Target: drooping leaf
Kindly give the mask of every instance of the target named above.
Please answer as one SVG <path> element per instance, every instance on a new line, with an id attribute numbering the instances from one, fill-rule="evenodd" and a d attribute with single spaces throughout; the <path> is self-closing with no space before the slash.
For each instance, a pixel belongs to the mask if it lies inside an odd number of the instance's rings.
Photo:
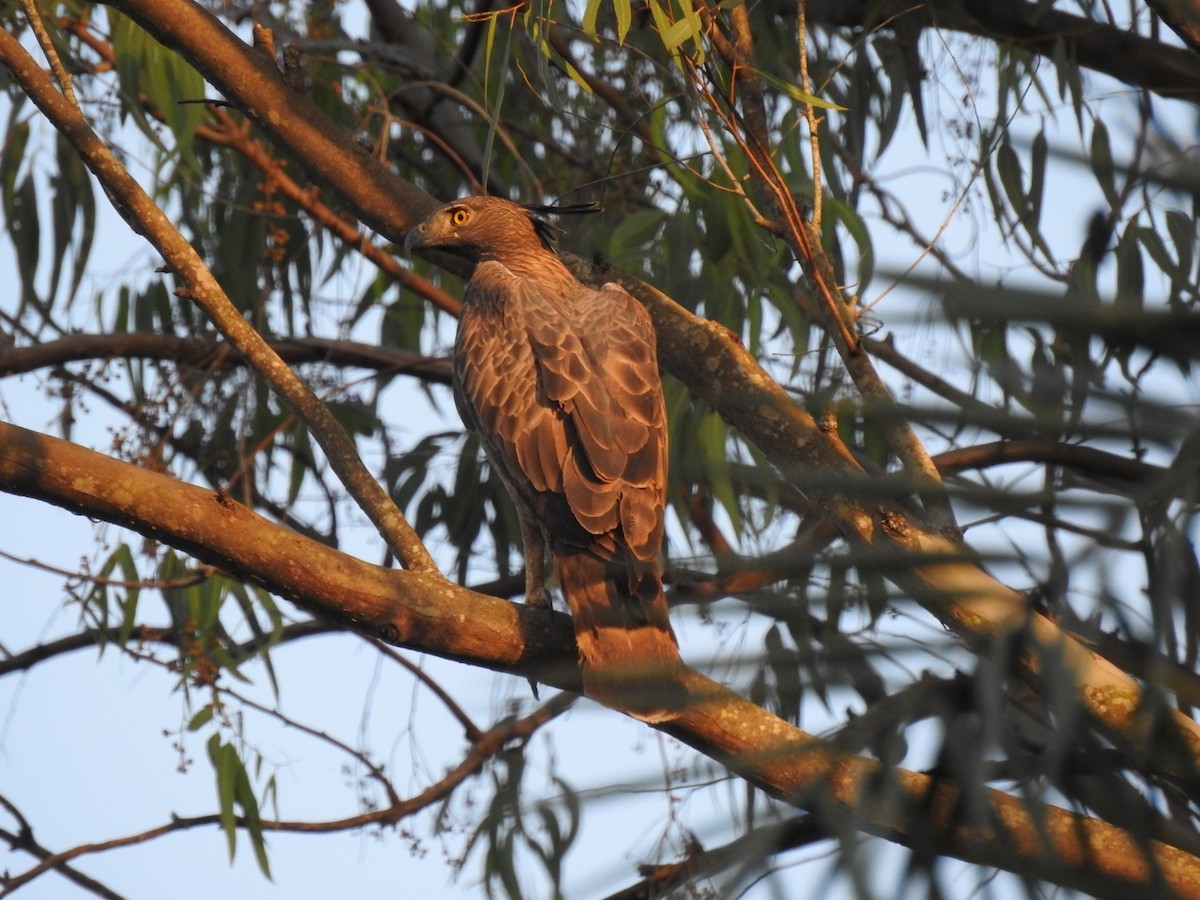
<path id="1" fill-rule="evenodd" d="M 207 751 L 216 777 L 219 823 L 225 835 L 230 860 L 235 859 L 237 838 L 236 812 L 234 808 L 239 771 L 242 771 L 242 764 L 234 747 L 223 742 L 219 734 L 214 733 L 207 743 Z"/>
<path id="2" fill-rule="evenodd" d="M 1107 127 L 1102 120 L 1096 119 L 1093 125 L 1089 160 L 1097 182 L 1113 210 L 1119 208 L 1120 203 L 1115 180 L 1115 167 Z"/>
<path id="3" fill-rule="evenodd" d="M 1145 277 L 1141 251 L 1137 238 L 1136 228 L 1127 228 L 1118 241 L 1115 253 L 1117 272 L 1117 291 L 1115 302 L 1118 306 L 1141 308 L 1144 300 Z"/>

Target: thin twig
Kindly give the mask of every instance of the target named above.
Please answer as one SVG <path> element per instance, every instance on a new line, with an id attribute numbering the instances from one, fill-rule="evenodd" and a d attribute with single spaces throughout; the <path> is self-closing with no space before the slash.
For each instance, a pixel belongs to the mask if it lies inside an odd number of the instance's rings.
<path id="1" fill-rule="evenodd" d="M 514 741 L 526 741 L 540 728 L 569 708 L 576 699 L 574 695 L 562 692 L 527 716 L 513 721 L 505 721 L 481 735 L 461 762 L 440 780 L 415 796 L 383 808 L 340 819 L 321 822 L 286 820 L 262 820 L 261 827 L 265 832 L 328 833 L 362 828 L 369 825 L 393 825 L 448 796 L 464 781 L 478 772 L 489 758 Z M 7 895 L 49 870 L 61 868 L 63 863 L 81 856 L 144 843 L 174 832 L 222 824 L 221 816 L 213 814 L 187 818 L 175 817 L 169 822 L 141 832 L 100 842 L 79 845 L 71 849 L 48 855 L 38 864 L 4 882 L 0 897 Z M 239 816 L 234 820 L 239 828 L 245 827 L 246 820 Z"/>
<path id="2" fill-rule="evenodd" d="M 22 0 L 22 4 L 31 27 L 51 68 L 65 98 L 74 108 L 79 109 L 79 104 L 73 89 L 72 79 L 60 58 L 37 7 L 37 0 Z"/>
<path id="3" fill-rule="evenodd" d="M 809 132 L 813 190 L 811 223 L 815 231 L 820 232 L 822 222 L 823 202 L 820 149 L 818 134 L 819 121 L 812 103 L 804 103 L 804 110 Z M 808 65 L 807 48 L 807 0 L 798 0 L 798 47 L 802 90 L 811 96 L 812 88 Z"/>

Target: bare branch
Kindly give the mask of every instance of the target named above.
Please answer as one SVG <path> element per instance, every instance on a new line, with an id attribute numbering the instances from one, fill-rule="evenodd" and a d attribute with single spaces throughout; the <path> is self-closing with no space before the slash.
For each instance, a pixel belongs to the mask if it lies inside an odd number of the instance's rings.
<path id="1" fill-rule="evenodd" d="M 505 722 L 480 735 L 462 761 L 435 784 L 411 798 L 396 801 L 387 807 L 332 821 L 299 821 L 263 820 L 260 825 L 265 832 L 326 833 L 358 829 L 371 825 L 392 826 L 447 796 L 464 781 L 478 772 L 489 758 L 514 741 L 526 741 L 539 728 L 569 708 L 574 698 L 568 695 L 558 695 L 529 715 L 513 722 Z M 65 851 L 45 854 L 39 864 L 4 881 L 0 896 L 5 896 L 51 869 L 74 873 L 65 863 L 81 856 L 141 844 L 175 832 L 222 824 L 220 815 L 215 814 L 195 817 L 174 817 L 169 823 L 134 834 L 105 841 L 80 845 Z M 245 818 L 236 817 L 237 827 L 246 827 Z M 101 895 L 121 899 L 111 892 Z M 8 835 L 0 830 L 0 838 L 8 839 Z"/>
<path id="2" fill-rule="evenodd" d="M 864 27 L 902 15 L 916 18 L 922 26 L 980 36 L 1004 45 L 1052 58 L 1062 53 L 1082 66 L 1169 98 L 1200 104 L 1200 60 L 1191 50 L 1172 46 L 1109 23 L 1027 0 L 970 0 L 917 4 L 902 0 L 877 3 L 866 0 L 809 0 L 809 20 L 836 27 Z M 792 0 L 782 0 L 779 8 L 782 15 L 795 14 Z M 1189 5 L 1187 0 L 1163 0 L 1163 6 L 1183 7 Z"/>
<path id="3" fill-rule="evenodd" d="M 247 362 L 214 332 L 207 337 L 183 337 L 152 332 L 129 332 L 105 334 L 73 333 L 67 336 L 29 346 L 7 348 L 0 361 L 0 378 L 69 363 L 118 358 L 137 358 L 176 363 L 183 367 L 211 370 L 244 367 Z M 363 368 L 386 374 L 409 374 L 431 383 L 450 384 L 450 367 L 447 358 L 425 356 L 405 350 L 351 341 L 308 336 L 268 338 L 268 344 L 288 364 L 321 363 L 341 367 Z"/>
<path id="4" fill-rule="evenodd" d="M 97 896 L 113 900 L 124 900 L 121 896 L 94 879 L 80 872 L 63 860 L 52 861 L 57 855 L 46 849 L 34 839 L 32 827 L 13 803 L 4 796 L 0 796 L 0 804 L 17 820 L 19 829 L 16 833 L 0 828 L 0 839 L 7 843 L 12 850 L 24 851 L 42 860 L 42 871 L 54 871 L 73 883 Z M 19 885 L 13 884 L 14 879 L 6 874 L 0 875 L 0 897 L 5 895 L 16 889 Z"/>

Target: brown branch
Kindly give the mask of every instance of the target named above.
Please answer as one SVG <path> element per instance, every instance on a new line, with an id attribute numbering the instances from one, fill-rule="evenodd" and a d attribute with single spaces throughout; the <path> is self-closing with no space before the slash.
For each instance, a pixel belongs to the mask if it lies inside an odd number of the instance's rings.
<path id="1" fill-rule="evenodd" d="M 874 356 L 883 360 L 906 376 L 934 393 L 953 403 L 973 416 L 973 420 L 989 421 L 996 416 L 993 408 L 902 355 L 895 346 L 893 338 L 889 335 L 885 340 L 862 337 L 862 346 Z M 1005 421 L 1011 421 L 1012 416 L 1006 416 Z"/>
<path id="2" fill-rule="evenodd" d="M 296 535 L 222 496 L 49 437 L 0 422 L 0 490 L 28 496 L 130 528 L 262 586 L 313 613 L 385 641 L 486 668 L 539 678 L 569 691 L 579 687 L 573 632 L 567 616 L 474 594 L 427 573 L 382 569 Z M 997 866 L 1104 896 L 1118 897 L 1159 877 L 1178 895 L 1200 897 L 1200 860 L 1166 844 L 1145 843 L 1108 823 L 1049 806 L 1032 806 L 995 790 L 982 793 L 992 813 L 982 820 L 964 820 L 958 789 L 949 783 L 836 750 L 692 671 L 686 681 L 693 703 L 662 730 L 725 765 L 774 796 L 810 808 L 828 803 L 851 810 L 863 829 L 901 843 L 922 845 L 979 864 Z M 299 831 L 350 828 L 388 819 L 382 812 L 326 823 L 276 823 Z M 869 789 L 883 776 L 898 792 Z M 120 839 L 90 848 L 122 845 Z M 170 825 L 143 835 L 168 832 Z"/>
<path id="3" fill-rule="evenodd" d="M 541 727 L 570 707 L 575 699 L 568 695 L 558 695 L 527 716 L 512 722 L 504 722 L 481 734 L 472 744 L 465 758 L 441 779 L 422 792 L 405 800 L 397 800 L 387 807 L 337 820 L 320 822 L 302 821 L 262 820 L 261 827 L 265 832 L 328 833 L 362 828 L 371 825 L 391 826 L 445 798 L 468 778 L 478 773 L 489 759 L 513 741 L 526 741 Z M 106 841 L 80 845 L 65 851 L 44 856 L 39 864 L 16 876 L 9 876 L 0 895 L 10 893 L 51 869 L 62 869 L 67 861 L 86 855 L 144 843 L 175 832 L 221 824 L 221 816 L 213 814 L 194 817 L 173 817 L 169 823 L 131 835 Z M 245 828 L 246 820 L 239 816 L 234 819 L 238 827 Z"/>
<path id="4" fill-rule="evenodd" d="M 34 839 L 32 828 L 19 809 L 5 797 L 0 796 L 0 803 L 18 822 L 18 831 L 14 833 L 0 828 L 0 838 L 14 851 L 18 850 L 26 852 L 42 860 L 43 863 L 55 855 Z M 121 896 L 94 879 L 78 871 L 61 860 L 47 865 L 47 870 L 51 869 L 78 886 L 108 900 L 124 900 Z M 10 892 L 10 877 L 5 873 L 0 875 L 0 896 Z"/>
<path id="5" fill-rule="evenodd" d="M 1139 715 L 1144 695 L 1136 681 L 1062 632 L 1046 618 L 1029 611 L 1027 598 L 989 575 L 959 543 L 930 530 L 902 510 L 881 503 L 869 505 L 862 499 L 877 496 L 877 488 L 836 436 L 827 432 L 757 365 L 737 337 L 714 322 L 696 318 L 649 285 L 602 264 L 566 257 L 576 274 L 588 283 L 618 282 L 649 307 L 659 335 L 659 350 L 667 368 L 761 449 L 792 483 L 802 488 L 818 509 L 853 543 L 899 551 L 901 557 L 883 573 L 968 641 L 989 641 L 1020 633 L 1027 645 L 1022 659 L 1033 677 L 1042 668 L 1040 659 L 1058 659 L 1075 682 L 1083 708 L 1113 736 L 1129 747 L 1145 747 L 1151 722 Z M 1200 761 L 1200 725 L 1180 712 L 1169 713 L 1194 759 Z M 1166 767 L 1180 772 L 1178 759 Z"/>
<path id="6" fill-rule="evenodd" d="M 118 641 L 121 637 L 121 629 L 116 627 L 85 631 L 42 643 L 0 659 L 0 677 L 28 670 L 40 663 L 68 653 L 96 647 L 98 643 Z M 296 640 L 343 630 L 330 623 L 317 621 L 302 621 L 284 626 L 277 636 L 270 637 L 266 641 L 258 639 L 249 640 L 237 646 L 225 648 L 237 663 L 261 653 L 267 646 L 274 647 Z M 127 642 L 133 644 L 156 643 L 178 648 L 180 644 L 179 632 L 173 628 L 137 625 L 128 633 Z"/>
<path id="7" fill-rule="evenodd" d="M 988 443 L 944 452 L 934 457 L 934 461 L 943 472 L 985 468 L 1014 462 L 1031 462 L 1066 466 L 1085 476 L 1109 483 L 1119 482 L 1125 485 L 1126 493 L 1131 486 L 1171 490 L 1184 490 L 1185 486 L 1166 483 L 1170 475 L 1169 470 L 1131 458 L 1085 446 L 1049 440 L 1013 440 Z"/>
<path id="8" fill-rule="evenodd" d="M 1200 51 L 1200 4 L 1195 0 L 1146 0 L 1148 6 L 1183 40 L 1195 51 Z"/>
<path id="9" fill-rule="evenodd" d="M 216 127 L 200 125 L 196 131 L 196 136 L 227 147 L 241 155 L 264 174 L 272 188 L 309 214 L 315 222 L 352 248 L 399 284 L 408 288 L 451 315 L 458 316 L 461 302 L 426 279 L 400 265 L 396 258 L 374 243 L 352 223 L 343 218 L 319 199 L 316 188 L 303 188 L 287 174 L 285 164 L 272 156 L 262 142 L 251 137 L 248 130 L 241 127 L 222 109 L 211 107 L 210 113 L 217 123 Z"/>
<path id="10" fill-rule="evenodd" d="M 215 332 L 205 337 L 183 337 L 152 332 L 129 332 L 106 334 L 73 333 L 64 337 L 30 346 L 6 348 L 0 356 L 0 378 L 69 363 L 118 358 L 137 358 L 175 363 L 186 368 L 229 369 L 246 366 L 246 362 Z M 267 343 L 288 364 L 323 363 L 335 366 L 360 368 L 388 374 L 409 374 L 431 383 L 450 384 L 450 366 L 447 358 L 426 356 L 409 351 L 353 341 L 311 337 L 267 337 Z"/>
<path id="11" fill-rule="evenodd" d="M 398 508 L 359 458 L 355 444 L 331 412 L 273 351 L 229 299 L 191 245 L 92 130 L 82 115 L 63 98 L 13 35 L 0 30 L 0 58 L 23 89 L 102 184 L 119 214 L 160 252 L 183 286 L 182 291 L 200 306 L 217 327 L 274 390 L 294 409 L 318 440 L 332 468 L 401 561 L 411 568 L 434 573 L 437 565 Z"/>
<path id="12" fill-rule="evenodd" d="M 1173 46 L 1109 23 L 1063 11 L 1057 6 L 1022 0 L 940 0 L 915 4 L 906 0 L 808 0 L 809 20 L 835 27 L 863 28 L 903 15 L 919 26 L 980 36 L 1000 44 L 1041 55 L 1051 60 L 1066 58 L 1078 65 L 1165 97 L 1200 104 L 1200 60 L 1192 50 Z M 780 0 L 779 13 L 784 16 L 794 15 L 794 2 Z M 1188 0 L 1157 0 L 1173 7 L 1196 5 Z"/>

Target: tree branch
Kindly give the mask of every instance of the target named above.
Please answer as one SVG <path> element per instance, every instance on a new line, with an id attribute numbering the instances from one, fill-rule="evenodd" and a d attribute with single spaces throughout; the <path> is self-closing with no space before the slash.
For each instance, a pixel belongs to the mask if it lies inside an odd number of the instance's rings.
<path id="1" fill-rule="evenodd" d="M 153 332 L 128 332 L 107 334 L 72 333 L 65 337 L 28 346 L 6 348 L 0 360 L 0 378 L 69 363 L 116 358 L 137 358 L 175 363 L 185 368 L 226 369 L 246 366 L 245 359 L 237 355 L 233 347 L 214 333 L 200 337 L 183 337 Z M 409 374 L 429 383 L 450 384 L 450 366 L 447 358 L 426 356 L 409 351 L 352 341 L 307 336 L 267 338 L 267 343 L 282 360 L 290 364 L 323 363 L 340 367 L 355 367 L 387 374 Z"/>
<path id="2" fill-rule="evenodd" d="M 1052 58 L 1061 53 L 1081 66 L 1166 97 L 1200 104 L 1200 60 L 1193 51 L 1166 44 L 1108 23 L 1062 11 L 1056 7 L 1027 0 L 940 0 L 916 5 L 903 0 L 891 0 L 881 3 L 870 0 L 808 0 L 809 21 L 836 27 L 868 28 L 901 15 L 915 18 L 923 26 L 981 36 L 1001 44 Z M 1157 0 L 1150 6 L 1179 8 L 1194 7 L 1185 0 Z M 795 15 L 794 0 L 780 0 L 778 12 L 789 17 Z"/>
<path id="3" fill-rule="evenodd" d="M 35 840 L 32 827 L 20 810 L 6 797 L 0 795 L 0 803 L 18 823 L 18 833 L 0 830 L 0 839 L 4 840 L 14 850 L 22 850 L 41 859 L 43 863 L 55 855 Z M 63 860 L 47 866 L 79 886 L 107 900 L 123 900 L 120 896 L 99 882 L 71 867 Z M 0 876 L 0 895 L 7 893 L 11 890 L 9 878 L 6 873 Z"/>
<path id="4" fill-rule="evenodd" d="M 1200 4 L 1195 0 L 1146 0 L 1147 4 L 1169 27 L 1195 51 L 1200 52 Z"/>
<path id="5" fill-rule="evenodd" d="M 0 30 L 0 58 L 25 91 L 102 184 L 119 214 L 160 252 L 182 284 L 186 295 L 200 306 L 217 327 L 273 389 L 297 412 L 321 445 L 333 469 L 397 556 L 411 569 L 436 573 L 436 564 L 399 509 L 361 461 L 354 443 L 331 412 L 274 352 L 235 307 L 191 245 L 92 130 L 80 112 L 55 90 L 50 80 L 9 32 Z"/>
<path id="6" fill-rule="evenodd" d="M 0 422 L 0 490 L 32 497 L 76 512 L 128 527 L 259 585 L 317 615 L 385 641 L 472 665 L 540 679 L 569 691 L 579 691 L 579 671 L 569 617 L 473 593 L 428 573 L 382 569 L 301 537 L 222 496 L 45 435 Z M 691 670 L 686 679 L 692 702 L 677 720 L 660 729 L 725 765 L 771 795 L 802 807 L 854 809 L 855 820 L 867 831 L 907 845 L 932 841 L 939 851 L 984 865 L 997 866 L 1106 897 L 1127 896 L 1132 885 L 1148 885 L 1160 878 L 1181 896 L 1200 897 L 1200 860 L 1170 846 L 1143 842 L 1111 824 L 1050 806 L 1031 806 L 993 789 L 980 793 L 990 813 L 974 819 L 955 785 L 917 772 L 885 768 L 875 761 L 836 750 Z M 885 776 L 896 786 L 876 802 L 866 787 Z M 364 824 L 361 816 L 339 824 Z"/>
<path id="7" fill-rule="evenodd" d="M 106 4 L 130 17 L 158 41 L 187 59 L 222 95 L 253 121 L 256 127 L 276 145 L 294 156 L 355 209 L 366 226 L 401 246 L 407 231 L 441 203 L 395 174 L 365 150 L 347 138 L 342 127 L 325 114 L 307 95 L 288 86 L 270 60 L 255 52 L 198 3 L 187 0 L 114 0 Z"/>
<path id="8" fill-rule="evenodd" d="M 437 782 L 415 796 L 403 800 L 395 799 L 389 806 L 337 820 L 323 822 L 263 820 L 260 825 L 265 832 L 325 833 L 355 829 L 371 825 L 393 825 L 443 799 L 467 779 L 480 771 L 486 761 L 513 741 L 526 740 L 539 728 L 569 708 L 573 699 L 570 695 L 558 695 L 525 717 L 514 721 L 504 721 L 476 737 L 463 760 Z M 41 862 L 17 876 L 7 878 L 0 896 L 10 893 L 51 869 L 77 874 L 65 862 L 85 855 L 139 844 L 179 831 L 222 824 L 221 816 L 212 814 L 186 818 L 174 816 L 169 823 L 131 835 L 106 841 L 80 845 L 59 853 L 40 852 Z M 235 820 L 238 827 L 246 827 L 246 820 L 239 816 Z M 109 892 L 100 895 L 121 900 L 118 896 Z M 8 839 L 8 835 L 0 831 L 0 837 Z"/>

